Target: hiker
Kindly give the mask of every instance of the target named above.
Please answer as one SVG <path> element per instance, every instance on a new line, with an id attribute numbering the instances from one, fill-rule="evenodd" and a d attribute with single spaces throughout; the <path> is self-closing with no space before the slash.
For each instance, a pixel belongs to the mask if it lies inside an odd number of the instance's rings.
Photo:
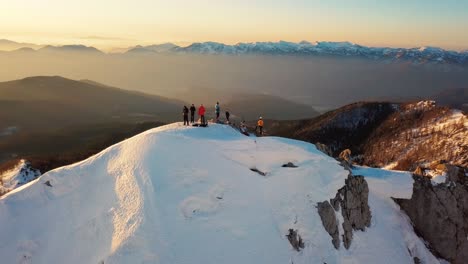
<path id="1" fill-rule="evenodd" d="M 249 136 L 249 135 L 247 131 L 247 126 L 245 125 L 245 121 L 242 121 L 240 125 L 240 129 L 241 133 L 247 136 Z"/>
<path id="2" fill-rule="evenodd" d="M 219 121 L 220 111 L 220 106 L 218 101 L 215 106 L 216 119 L 217 123 Z"/>
<path id="3" fill-rule="evenodd" d="M 257 120 L 257 127 L 259 128 L 260 134 L 261 135 L 263 135 L 263 128 L 264 124 L 263 119 L 260 115 L 258 122 Z M 256 130 L 257 132 L 257 129 Z"/>
<path id="4" fill-rule="evenodd" d="M 201 104 L 198 110 L 198 114 L 199 114 L 201 120 L 201 124 L 205 124 L 205 111 L 206 111 L 204 106 L 202 105 L 204 104 Z"/>
<path id="5" fill-rule="evenodd" d="M 183 111 L 184 125 L 188 125 L 187 126 L 189 125 L 188 116 L 189 108 L 188 110 L 187 106 L 184 106 Z"/>
<path id="6" fill-rule="evenodd" d="M 228 124 L 230 122 L 229 117 L 230 119 L 230 112 L 227 110 L 225 113 L 226 119 Z"/>
<path id="7" fill-rule="evenodd" d="M 191 123 L 194 123 L 194 117 L 196 110 L 196 108 L 193 103 L 190 108 L 191 119 L 190 120 Z"/>

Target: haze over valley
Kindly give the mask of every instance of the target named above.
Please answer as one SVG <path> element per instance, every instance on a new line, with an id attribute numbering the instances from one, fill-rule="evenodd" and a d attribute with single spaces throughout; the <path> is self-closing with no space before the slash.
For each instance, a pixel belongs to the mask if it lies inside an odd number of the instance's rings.
<path id="1" fill-rule="evenodd" d="M 358 100 L 405 100 L 426 98 L 448 89 L 463 88 L 468 87 L 468 67 L 440 61 L 440 56 L 449 56 L 435 53 L 434 61 L 411 57 L 396 60 L 389 58 L 374 59 L 357 55 L 335 54 L 297 54 L 290 50 L 286 53 L 277 51 L 259 53 L 254 52 L 234 55 L 217 50 L 213 54 L 205 50 L 186 52 L 169 52 L 165 50 L 149 51 L 147 46 L 144 51 L 108 54 L 93 48 L 82 46 L 70 46 L 58 47 L 46 46 L 37 51 L 21 49 L 16 51 L 0 53 L 0 67 L 8 70 L 0 72 L 0 81 L 6 81 L 41 75 L 57 75 L 77 80 L 88 79 L 112 86 L 166 97 L 189 102 L 206 102 L 223 101 L 239 94 L 261 94 L 278 96 L 288 100 L 314 107 L 318 111 L 329 110 Z M 338 52 L 349 52 L 347 45 L 338 47 Z M 428 56 L 425 52 L 421 56 Z M 214 46 L 208 42 L 209 47 Z"/>

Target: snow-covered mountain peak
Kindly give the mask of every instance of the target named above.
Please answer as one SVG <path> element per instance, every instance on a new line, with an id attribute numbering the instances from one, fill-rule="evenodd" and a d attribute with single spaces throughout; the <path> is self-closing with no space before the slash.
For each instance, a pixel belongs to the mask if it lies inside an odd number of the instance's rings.
<path id="1" fill-rule="evenodd" d="M 318 55 L 326 55 L 365 58 L 365 59 L 391 61 L 409 61 L 415 64 L 421 64 L 432 63 L 437 64 L 444 63 L 462 65 L 468 65 L 468 58 L 467 53 L 444 50 L 439 48 L 431 47 L 412 48 L 408 49 L 404 48 L 394 48 L 368 47 L 345 41 L 341 42 L 333 42 L 323 41 L 312 43 L 306 41 L 302 41 L 298 43 L 285 41 L 279 41 L 277 42 L 266 42 L 238 43 L 234 45 L 230 45 L 216 42 L 202 42 L 194 43 L 186 47 L 176 47 L 168 51 L 175 52 L 209 54 L 227 54 L 231 55 L 254 54 L 283 55 L 301 55 L 305 56 Z"/>
<path id="2" fill-rule="evenodd" d="M 445 50 L 438 47 L 422 46 L 424 47 L 420 47 L 418 50 L 422 52 L 433 53 L 441 53 L 445 52 Z"/>
<path id="3" fill-rule="evenodd" d="M 410 197 L 412 181 L 410 174 L 362 168 L 357 173 L 366 175 L 369 186 L 369 202 L 373 220 L 366 232 L 356 231 L 350 249 L 335 249 L 316 209 L 317 203 L 331 199 L 345 183 L 348 173 L 333 159 L 318 151 L 314 145 L 299 141 L 274 137 L 246 137 L 229 126 L 212 124 L 207 128 L 185 127 L 178 123 L 153 129 L 119 143 L 84 161 L 48 172 L 36 180 L 9 193 L 0 199 L 0 254 L 4 263 L 283 263 L 378 263 L 383 257 L 390 263 L 412 263 L 414 255 L 428 263 L 438 263 L 414 233 L 408 221 L 389 196 Z M 292 229 L 303 239 L 303 247 L 299 252 L 293 249 L 287 237 Z M 289 162 L 298 167 L 282 167 Z M 263 177 L 251 169 L 267 173 Z"/>

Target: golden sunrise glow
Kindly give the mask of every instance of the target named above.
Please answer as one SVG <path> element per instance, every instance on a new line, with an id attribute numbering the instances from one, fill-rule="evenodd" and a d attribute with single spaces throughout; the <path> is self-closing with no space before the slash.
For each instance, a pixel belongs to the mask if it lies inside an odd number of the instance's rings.
<path id="1" fill-rule="evenodd" d="M 143 0 L 137 1 L 123 0 L 119 1 L 105 0 L 96 1 L 86 0 L 78 1 L 56 0 L 18 0 L 12 1 L 0 0 L 0 38 L 43 44 L 73 44 L 80 43 L 106 49 L 124 46 L 170 42 L 182 45 L 198 41 L 215 41 L 227 43 L 286 40 L 291 41 L 348 41 L 371 46 L 398 46 L 405 47 L 430 45 L 453 49 L 468 49 L 468 13 L 468 4 L 445 0 L 443 6 L 435 1 L 410 1 L 402 10 L 400 0 L 393 3 L 375 3 L 380 1 L 363 0 L 339 1 L 302 0 L 286 1 L 248 1 L 244 0 L 232 1 L 212 1 L 208 0 L 194 1 L 159 1 Z"/>

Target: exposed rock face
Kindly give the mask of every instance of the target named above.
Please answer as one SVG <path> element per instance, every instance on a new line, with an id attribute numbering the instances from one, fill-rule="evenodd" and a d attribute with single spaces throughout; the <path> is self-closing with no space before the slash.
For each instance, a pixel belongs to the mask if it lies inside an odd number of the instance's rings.
<path id="1" fill-rule="evenodd" d="M 342 236 L 344 245 L 346 249 L 349 249 L 353 236 L 353 230 L 358 230 L 365 231 L 365 228 L 370 226 L 371 220 L 371 214 L 368 202 L 369 189 L 366 181 L 363 176 L 353 176 L 351 173 L 345 181 L 345 186 L 338 190 L 335 198 L 331 199 L 329 204 L 327 200 L 318 204 L 318 210 L 325 228 L 332 237 L 332 241 L 335 248 L 339 248 L 339 236 L 337 241 L 334 228 L 333 227 L 333 218 L 336 220 L 335 212 L 333 212 L 334 217 L 331 217 L 331 214 L 328 206 L 333 206 L 334 210 L 337 211 L 341 208 L 341 213 L 344 221 L 342 224 L 344 232 Z M 337 229 L 336 232 L 340 232 Z"/>
<path id="2" fill-rule="evenodd" d="M 300 235 L 297 232 L 297 230 L 291 229 L 289 229 L 289 233 L 290 234 L 286 235 L 293 248 L 297 251 L 299 251 L 304 248 L 304 244 L 302 239 Z"/>
<path id="3" fill-rule="evenodd" d="M 332 243 L 336 249 L 339 249 L 340 245 L 339 231 L 338 227 L 338 223 L 336 217 L 335 212 L 333 208 L 328 201 L 323 201 L 325 202 L 319 202 L 317 206 L 318 212 L 321 218 L 323 225 L 325 229 L 330 235 L 332 238 Z"/>
<path id="4" fill-rule="evenodd" d="M 447 165 L 447 175 L 445 183 L 434 185 L 431 181 L 429 177 L 413 175 L 414 182 L 413 189 L 413 193 L 411 199 L 395 199 L 412 221 L 415 229 L 430 245 L 430 248 L 439 256 L 453 263 L 457 264 L 466 263 L 468 259 L 468 184 L 466 178 L 464 169 L 453 166 Z"/>

